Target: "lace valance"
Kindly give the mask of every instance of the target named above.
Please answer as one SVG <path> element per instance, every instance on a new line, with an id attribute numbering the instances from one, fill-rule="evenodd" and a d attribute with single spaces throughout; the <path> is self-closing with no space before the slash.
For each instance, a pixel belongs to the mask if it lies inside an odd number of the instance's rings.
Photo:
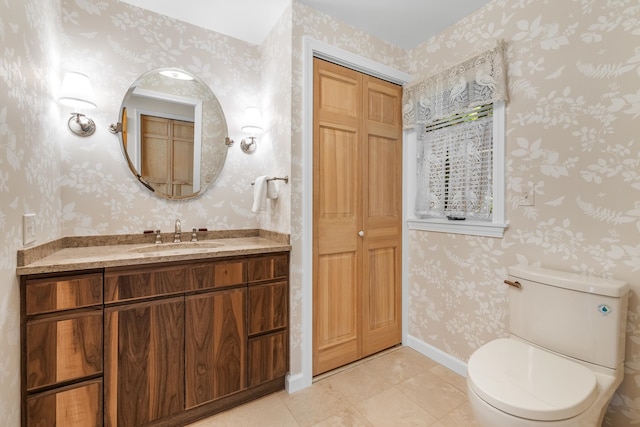
<path id="1" fill-rule="evenodd" d="M 504 42 L 500 39 L 495 47 L 466 60 L 459 64 L 435 75 L 426 77 L 422 77 L 406 86 L 403 92 L 403 128 L 412 129 L 419 125 L 424 125 L 445 117 L 460 113 L 472 107 L 502 100 L 507 101 L 506 67 L 504 57 Z"/>

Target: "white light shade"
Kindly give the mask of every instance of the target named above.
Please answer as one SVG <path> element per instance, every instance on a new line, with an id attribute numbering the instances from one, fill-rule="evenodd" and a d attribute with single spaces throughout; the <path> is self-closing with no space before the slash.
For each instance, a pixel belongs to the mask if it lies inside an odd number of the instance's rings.
<path id="1" fill-rule="evenodd" d="M 87 75 L 75 72 L 67 72 L 63 80 L 62 87 L 60 91 L 59 102 L 79 109 L 92 109 L 96 108 L 92 86 L 88 76 Z"/>
<path id="2" fill-rule="evenodd" d="M 257 134 L 263 132 L 261 114 L 259 109 L 255 107 L 248 107 L 245 111 L 245 113 L 241 128 L 243 132 L 251 134 Z"/>
<path id="3" fill-rule="evenodd" d="M 163 70 L 159 72 L 163 76 L 179 80 L 183 80 L 187 81 L 194 80 L 194 78 L 190 75 L 184 72 L 178 70 L 170 69 L 168 70 Z"/>

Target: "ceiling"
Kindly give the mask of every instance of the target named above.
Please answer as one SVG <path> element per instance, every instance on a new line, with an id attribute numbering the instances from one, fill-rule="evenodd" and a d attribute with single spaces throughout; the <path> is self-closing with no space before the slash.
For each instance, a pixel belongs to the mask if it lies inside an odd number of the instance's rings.
<path id="1" fill-rule="evenodd" d="M 414 47 L 488 3 L 491 0 L 466 0 L 462 1 L 442 0 L 299 0 L 300 2 L 375 36 L 408 50 Z M 127 3 L 168 16 L 254 44 L 260 45 L 292 0 L 120 0 Z"/>

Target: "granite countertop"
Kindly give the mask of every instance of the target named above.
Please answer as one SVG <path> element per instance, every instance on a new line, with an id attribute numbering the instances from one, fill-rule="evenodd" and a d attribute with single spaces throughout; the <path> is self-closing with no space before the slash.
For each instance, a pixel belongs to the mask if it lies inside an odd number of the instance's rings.
<path id="1" fill-rule="evenodd" d="M 165 243 L 157 245 L 146 235 L 144 240 L 134 236 L 101 236 L 65 238 L 32 248 L 18 250 L 18 265 L 16 271 L 17 276 L 101 268 L 150 264 L 177 261 L 207 259 L 223 257 L 290 251 L 289 236 L 277 233 L 265 232 L 258 230 L 243 230 L 239 232 L 207 232 L 199 242 Z M 163 242 L 172 242 L 168 233 L 163 235 Z"/>

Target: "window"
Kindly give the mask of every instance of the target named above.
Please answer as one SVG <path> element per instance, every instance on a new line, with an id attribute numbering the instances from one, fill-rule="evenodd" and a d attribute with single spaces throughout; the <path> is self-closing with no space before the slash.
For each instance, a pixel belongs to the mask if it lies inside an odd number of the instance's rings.
<path id="1" fill-rule="evenodd" d="M 496 237 L 502 237 L 505 228 L 504 183 L 504 121 L 506 94 L 506 85 L 504 81 L 503 46 L 500 42 L 495 48 L 483 53 L 437 75 L 422 79 L 406 87 L 403 115 L 405 129 L 413 131 L 415 147 L 415 164 L 409 166 L 415 168 L 411 181 L 415 198 L 413 215 L 408 222 L 411 229 L 448 232 Z"/>
<path id="2" fill-rule="evenodd" d="M 504 102 L 497 102 L 476 107 L 424 127 L 424 133 L 417 143 L 415 170 L 415 218 L 409 221 L 410 228 L 415 229 L 501 237 L 505 228 L 504 215 Z"/>

